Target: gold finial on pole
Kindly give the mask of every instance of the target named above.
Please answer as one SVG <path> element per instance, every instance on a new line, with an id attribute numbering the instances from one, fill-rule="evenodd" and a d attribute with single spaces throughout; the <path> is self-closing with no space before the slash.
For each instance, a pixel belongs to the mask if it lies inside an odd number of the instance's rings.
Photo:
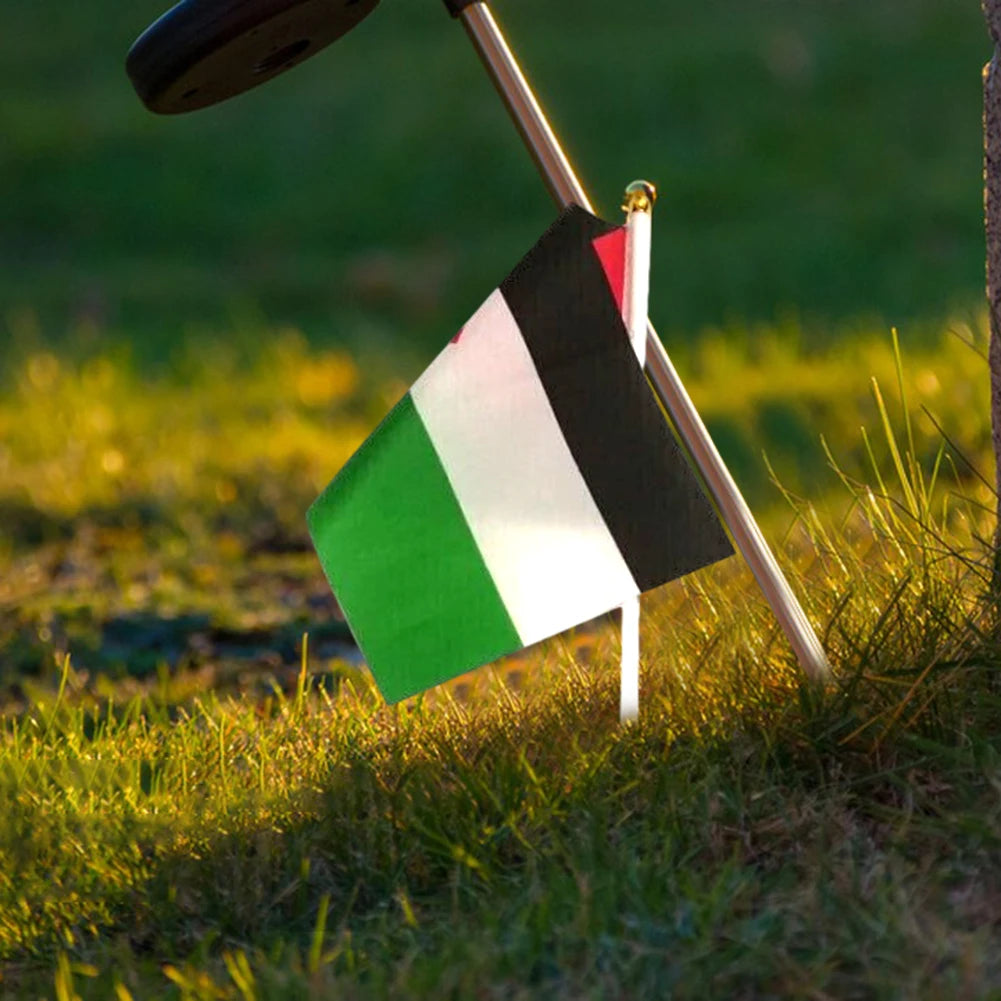
<path id="1" fill-rule="evenodd" d="M 642 212 L 647 213 L 651 212 L 657 198 L 657 191 L 654 184 L 645 180 L 637 180 L 632 182 L 626 187 L 623 200 L 622 209 L 625 213 Z"/>

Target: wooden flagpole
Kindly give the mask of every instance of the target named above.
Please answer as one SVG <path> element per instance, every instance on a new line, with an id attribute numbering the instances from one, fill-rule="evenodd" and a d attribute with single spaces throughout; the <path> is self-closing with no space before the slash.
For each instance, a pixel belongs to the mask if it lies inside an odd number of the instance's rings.
<path id="1" fill-rule="evenodd" d="M 763 536 L 758 525 L 715 446 L 652 325 L 646 321 L 646 372 L 656 393 L 669 415 L 681 440 L 708 487 L 735 544 L 752 571 L 807 676 L 818 683 L 827 680 L 831 668 L 817 636 Z M 487 4 L 481 0 L 443 0 L 452 15 L 460 19 L 555 200 L 561 207 L 574 203 L 592 212 L 593 208 Z"/>

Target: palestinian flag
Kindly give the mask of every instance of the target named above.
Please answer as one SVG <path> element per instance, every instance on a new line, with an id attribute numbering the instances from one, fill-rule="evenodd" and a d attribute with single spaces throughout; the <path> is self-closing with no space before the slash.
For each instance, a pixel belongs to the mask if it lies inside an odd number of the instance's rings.
<path id="1" fill-rule="evenodd" d="M 324 570 L 383 695 L 392 703 L 617 607 L 623 600 L 724 557 L 732 551 L 722 526 L 677 444 L 635 358 L 620 312 L 624 264 L 624 232 L 573 206 L 564 213 L 442 352 L 309 509 L 308 524 Z"/>

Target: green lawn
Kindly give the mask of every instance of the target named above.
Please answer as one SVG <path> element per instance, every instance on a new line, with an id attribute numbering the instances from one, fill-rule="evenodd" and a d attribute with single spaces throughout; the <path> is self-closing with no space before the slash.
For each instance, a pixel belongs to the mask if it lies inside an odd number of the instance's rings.
<path id="1" fill-rule="evenodd" d="M 0 996 L 15 998 L 275 998 L 992 997 L 998 991 L 999 705 L 995 613 L 984 603 L 992 497 L 959 456 L 985 469 L 986 363 L 952 335 L 933 353 L 908 357 L 900 378 L 887 341 L 811 362 L 762 337 L 757 355 L 720 342 L 705 344 L 691 388 L 711 423 L 767 433 L 767 413 L 803 414 L 799 440 L 759 439 L 802 480 L 810 501 L 784 501 L 774 485 L 758 510 L 836 666 L 826 692 L 805 690 L 772 616 L 737 559 L 645 598 L 642 722 L 624 730 L 617 725 L 616 629 L 598 622 L 395 708 L 386 708 L 367 680 L 304 535 L 304 508 L 404 387 L 360 372 L 348 354 L 310 351 L 298 336 L 276 334 L 255 367 L 217 348 L 210 369 L 194 363 L 152 378 L 110 355 L 74 364 L 45 352 L 24 357 L 0 399 L 0 509 L 5 527 L 0 558 Z M 845 479 L 818 473 L 822 427 Z M 945 445 L 921 406 L 936 414 L 953 444 Z M 875 395 L 862 372 L 880 377 Z"/>
<path id="2" fill-rule="evenodd" d="M 625 12 L 588 0 L 496 4 L 597 202 L 612 217 L 624 183 L 641 174 L 659 182 L 652 311 L 693 397 L 826 645 L 836 671 L 824 692 L 805 688 L 766 604 L 738 558 L 644 598 L 643 719 L 631 728 L 617 725 L 616 626 L 602 619 L 395 708 L 381 704 L 309 546 L 303 512 L 420 370 L 546 226 L 554 213 L 463 37 L 437 4 L 387 0 L 349 40 L 264 90 L 187 119 L 158 119 L 143 111 L 123 76 L 124 51 L 160 7 L 6 0 L 0 44 L 0 578 L 0 999 L 314 999 L 985 998 L 1001 997 L 1001 724 L 997 609 L 987 599 L 994 523 L 982 261 L 979 69 L 990 53 L 977 4 L 946 0 L 711 0 L 703 5 L 640 0 Z"/>

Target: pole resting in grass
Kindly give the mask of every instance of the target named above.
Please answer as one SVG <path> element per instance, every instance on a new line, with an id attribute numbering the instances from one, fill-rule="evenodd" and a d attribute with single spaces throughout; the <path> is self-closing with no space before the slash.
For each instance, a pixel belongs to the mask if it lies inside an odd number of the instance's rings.
<path id="1" fill-rule="evenodd" d="M 711 493 L 736 546 L 748 564 L 790 644 L 804 673 L 813 681 L 821 684 L 830 677 L 831 669 L 820 641 L 764 538 L 752 514 L 714 444 L 652 325 L 646 322 L 646 372 L 655 391 L 672 420 L 681 441 Z M 554 199 L 561 207 L 575 203 L 593 212 L 592 206 L 487 4 L 481 1 L 445 0 L 447 8 L 457 14 L 486 68 Z"/>
<path id="2" fill-rule="evenodd" d="M 656 188 L 648 181 L 635 181 L 626 187 L 622 208 L 626 215 L 626 246 L 622 309 L 623 320 L 640 368 L 645 366 L 652 225 L 652 210 L 656 197 Z M 639 676 L 641 596 L 637 595 L 621 605 L 620 702 L 620 721 L 626 723 L 638 719 L 640 697 Z"/>

